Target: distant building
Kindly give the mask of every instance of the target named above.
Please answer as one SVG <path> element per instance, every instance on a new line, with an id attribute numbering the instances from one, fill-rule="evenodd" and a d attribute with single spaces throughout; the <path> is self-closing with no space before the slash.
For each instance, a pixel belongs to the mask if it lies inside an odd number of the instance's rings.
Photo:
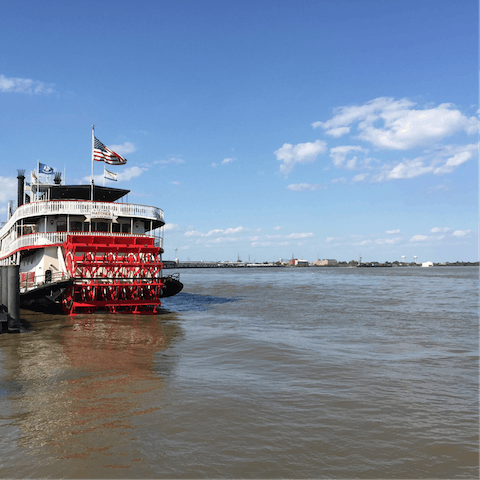
<path id="1" fill-rule="evenodd" d="M 423 262 L 422 265 L 422 267 L 433 267 L 433 262 L 429 261 L 425 262 Z"/>
<path id="2" fill-rule="evenodd" d="M 334 259 L 325 259 L 321 260 L 317 260 L 313 262 L 313 265 L 316 266 L 337 266 L 337 261 Z"/>
<path id="3" fill-rule="evenodd" d="M 309 265 L 309 262 L 307 260 L 299 259 L 298 258 L 296 265 L 296 266 L 301 267 L 305 267 Z"/>
<path id="4" fill-rule="evenodd" d="M 288 263 L 291 266 L 296 266 L 298 261 L 297 259 L 290 259 Z"/>

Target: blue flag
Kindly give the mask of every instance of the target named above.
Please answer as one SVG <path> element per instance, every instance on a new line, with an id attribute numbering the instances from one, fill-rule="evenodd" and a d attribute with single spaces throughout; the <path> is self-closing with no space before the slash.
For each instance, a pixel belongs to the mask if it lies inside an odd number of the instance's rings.
<path id="1" fill-rule="evenodd" d="M 54 173 L 54 169 L 51 167 L 45 164 L 41 163 L 39 163 L 39 173 L 48 174 L 52 174 Z"/>

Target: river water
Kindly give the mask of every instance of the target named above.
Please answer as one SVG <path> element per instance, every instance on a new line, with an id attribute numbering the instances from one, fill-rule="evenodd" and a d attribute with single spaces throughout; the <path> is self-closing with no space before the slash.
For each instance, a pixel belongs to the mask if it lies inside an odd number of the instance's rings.
<path id="1" fill-rule="evenodd" d="M 184 292 L 165 300 L 159 316 L 103 315 L 49 316 L 23 311 L 21 316 L 30 322 L 34 330 L 16 335 L 0 335 L 0 477 L 22 478 L 312 478 L 479 478 L 478 353 L 478 269 L 473 267 L 436 267 L 432 268 L 265 268 L 180 270 Z"/>

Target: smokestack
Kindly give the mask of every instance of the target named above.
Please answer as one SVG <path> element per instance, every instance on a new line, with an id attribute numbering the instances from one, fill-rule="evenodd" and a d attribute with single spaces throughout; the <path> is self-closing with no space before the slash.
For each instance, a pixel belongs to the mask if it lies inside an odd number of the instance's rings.
<path id="1" fill-rule="evenodd" d="M 17 169 L 18 174 L 17 178 L 18 180 L 17 201 L 17 208 L 24 204 L 24 188 L 25 174 L 25 170 L 23 169 Z"/>

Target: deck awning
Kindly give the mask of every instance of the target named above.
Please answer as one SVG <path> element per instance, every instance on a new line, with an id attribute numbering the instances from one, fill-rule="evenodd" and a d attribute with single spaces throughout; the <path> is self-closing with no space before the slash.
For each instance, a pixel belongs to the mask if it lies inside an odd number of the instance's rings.
<path id="1" fill-rule="evenodd" d="M 48 188 L 49 192 L 48 196 L 49 200 L 91 200 L 91 185 L 49 185 Z M 105 187 L 94 185 L 94 201 L 98 201 L 113 202 L 128 194 L 130 190 L 109 187 Z"/>

